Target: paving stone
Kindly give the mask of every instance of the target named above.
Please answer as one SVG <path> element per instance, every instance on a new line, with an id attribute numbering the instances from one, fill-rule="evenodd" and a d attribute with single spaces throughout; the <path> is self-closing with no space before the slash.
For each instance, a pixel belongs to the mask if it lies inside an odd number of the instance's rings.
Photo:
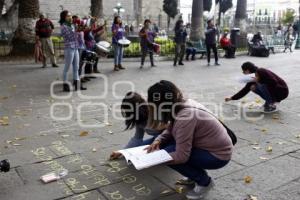
<path id="1" fill-rule="evenodd" d="M 109 200 L 120 199 L 134 199 L 143 200 L 158 199 L 164 194 L 160 194 L 165 190 L 169 190 L 170 188 L 161 183 L 156 179 L 150 176 L 145 175 L 141 176 L 137 176 L 133 174 L 127 174 L 122 177 L 123 181 L 120 183 L 115 184 L 100 188 L 100 190 Z"/>
<path id="2" fill-rule="evenodd" d="M 70 187 L 73 192 L 77 194 L 81 193 L 98 188 L 108 185 L 114 184 L 115 183 L 120 182 L 120 175 L 117 173 L 112 173 L 108 171 L 108 167 L 102 166 L 96 168 L 90 165 L 82 165 L 82 170 L 77 172 L 71 173 L 65 178 L 64 179 L 65 183 Z"/>
<path id="3" fill-rule="evenodd" d="M 64 199 L 65 200 L 106 200 L 106 198 L 96 190 L 95 190 L 88 192 L 72 196 Z"/>
<path id="4" fill-rule="evenodd" d="M 9 197 L 11 193 L 14 193 L 14 189 L 23 186 L 24 184 L 22 180 L 18 175 L 16 171 L 13 168 L 10 172 L 4 173 L 2 174 L 1 172 L 0 191 L 1 191 L 0 195 L 0 199 L 4 199 L 2 200 L 9 199 L 6 197 Z"/>
<path id="5" fill-rule="evenodd" d="M 264 198 L 268 200 L 299 200 L 300 196 L 300 189 L 299 191 L 300 186 L 300 182 L 299 182 L 294 181 L 290 183 L 281 187 L 271 191 L 266 194 Z"/>

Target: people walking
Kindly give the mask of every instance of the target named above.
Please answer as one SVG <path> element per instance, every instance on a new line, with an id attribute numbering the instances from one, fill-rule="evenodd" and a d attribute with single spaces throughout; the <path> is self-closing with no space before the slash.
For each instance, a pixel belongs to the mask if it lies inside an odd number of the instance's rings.
<path id="1" fill-rule="evenodd" d="M 207 23 L 207 28 L 205 32 L 205 40 L 207 52 L 207 56 L 208 66 L 210 65 L 211 50 L 213 50 L 214 55 L 215 59 L 215 65 L 221 65 L 218 62 L 218 55 L 216 42 L 216 38 L 218 34 L 218 31 L 214 24 L 212 20 L 208 20 Z"/>
<path id="2" fill-rule="evenodd" d="M 150 27 L 151 25 L 151 21 L 148 19 L 146 19 L 143 27 L 140 31 L 139 34 L 141 41 L 140 39 L 140 44 L 142 53 L 141 58 L 141 64 L 140 68 L 143 68 L 146 56 L 147 56 L 148 52 L 149 54 L 151 65 L 151 67 L 156 67 L 155 63 L 154 65 L 154 60 L 153 56 L 154 52 L 153 46 L 154 40 L 156 36 L 156 33 L 152 31 Z"/>
<path id="3" fill-rule="evenodd" d="M 46 18 L 44 14 L 40 14 L 39 19 L 36 23 L 35 29 L 36 35 L 36 40 L 41 43 L 43 58 L 43 68 L 47 67 L 47 57 L 50 57 L 50 62 L 51 60 L 52 67 L 59 67 L 56 62 L 56 60 L 53 43 L 51 39 L 51 35 L 52 35 L 54 29 L 54 25 L 53 24 L 50 20 Z"/>

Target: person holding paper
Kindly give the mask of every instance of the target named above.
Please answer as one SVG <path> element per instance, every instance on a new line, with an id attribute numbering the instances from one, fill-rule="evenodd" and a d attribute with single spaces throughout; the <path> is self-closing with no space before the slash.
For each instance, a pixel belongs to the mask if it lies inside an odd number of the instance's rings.
<path id="1" fill-rule="evenodd" d="M 276 107 L 275 103 L 279 103 L 280 102 L 288 97 L 289 91 L 288 87 L 285 81 L 277 75 L 271 71 L 263 68 L 259 68 L 250 62 L 245 62 L 242 66 L 242 70 L 244 74 L 255 74 L 255 79 L 247 83 L 243 89 L 236 94 L 231 97 L 224 98 L 226 102 L 233 100 L 238 100 L 242 98 L 246 95 L 251 91 L 255 93 L 265 100 L 264 108 L 264 112 L 268 113 L 276 111 Z"/>
<path id="2" fill-rule="evenodd" d="M 148 105 L 146 101 L 140 94 L 133 92 L 128 92 L 122 101 L 121 107 L 122 115 L 125 119 L 126 130 L 135 128 L 135 132 L 134 136 L 130 139 L 128 143 L 125 147 L 125 149 L 130 148 L 136 147 L 144 145 L 151 144 L 158 135 L 162 133 L 162 132 L 169 124 L 158 124 L 155 128 L 149 129 L 151 128 L 146 128 L 148 119 Z M 110 154 L 110 159 L 118 159 L 122 154 L 116 151 L 115 151 Z M 150 139 L 144 140 L 145 132 L 152 137 Z"/>
<path id="3" fill-rule="evenodd" d="M 148 152 L 152 152 L 162 148 L 167 151 L 174 160 L 168 163 L 170 167 L 186 177 L 194 181 L 195 185 L 194 189 L 190 191 L 186 195 L 188 199 L 197 199 L 203 197 L 213 185 L 211 177 L 210 178 L 205 170 L 213 170 L 222 168 L 228 164 L 231 159 L 233 148 L 232 141 L 225 128 L 217 118 L 207 110 L 196 105 L 194 101 L 186 101 L 181 92 L 173 83 L 164 80 L 155 84 L 148 89 L 148 103 L 153 106 L 152 113 L 149 114 L 149 124 L 164 123 L 170 122 L 169 127 L 162 134 L 158 136 L 152 144 L 147 148 Z"/>

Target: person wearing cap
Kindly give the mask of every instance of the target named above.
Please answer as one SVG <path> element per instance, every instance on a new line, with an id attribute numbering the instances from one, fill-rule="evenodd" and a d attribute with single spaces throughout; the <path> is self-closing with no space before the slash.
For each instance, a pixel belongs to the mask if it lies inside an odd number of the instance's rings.
<path id="1" fill-rule="evenodd" d="M 39 17 L 39 19 L 36 23 L 35 29 L 36 35 L 36 41 L 41 43 L 42 48 L 43 60 L 43 68 L 47 67 L 47 57 L 51 57 L 50 58 L 52 64 L 52 67 L 60 67 L 56 64 L 56 60 L 53 43 L 51 39 L 51 36 L 54 29 L 54 25 L 53 24 L 50 20 L 46 18 L 44 14 L 41 13 Z"/>
<path id="2" fill-rule="evenodd" d="M 205 32 L 205 41 L 207 52 L 207 56 L 208 66 L 210 65 L 210 61 L 211 49 L 212 49 L 214 54 L 215 60 L 215 64 L 216 66 L 221 65 L 218 62 L 218 55 L 216 43 L 216 39 L 218 32 L 218 30 L 214 24 L 212 20 L 208 20 L 207 23 L 207 28 Z"/>
<path id="3" fill-rule="evenodd" d="M 226 30 L 220 40 L 220 44 L 221 46 L 225 51 L 225 57 L 228 58 L 234 58 L 235 56 L 236 47 L 232 44 L 230 39 L 226 36 L 228 36 L 228 32 Z"/>

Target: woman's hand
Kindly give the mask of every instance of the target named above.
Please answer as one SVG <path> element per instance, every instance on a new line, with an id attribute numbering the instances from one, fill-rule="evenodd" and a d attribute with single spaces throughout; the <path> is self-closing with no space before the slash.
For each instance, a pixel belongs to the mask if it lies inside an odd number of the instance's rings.
<path id="1" fill-rule="evenodd" d="M 146 152 L 149 153 L 153 152 L 157 150 L 160 150 L 160 147 L 161 141 L 157 140 L 155 140 L 151 145 L 144 149 L 148 151 Z"/>
<path id="2" fill-rule="evenodd" d="M 110 156 L 110 160 L 114 160 L 118 159 L 123 155 L 120 153 L 115 151 L 113 152 L 112 152 Z"/>
<path id="3" fill-rule="evenodd" d="M 226 97 L 225 100 L 225 102 L 228 102 L 232 100 L 232 98 L 230 97 Z"/>

